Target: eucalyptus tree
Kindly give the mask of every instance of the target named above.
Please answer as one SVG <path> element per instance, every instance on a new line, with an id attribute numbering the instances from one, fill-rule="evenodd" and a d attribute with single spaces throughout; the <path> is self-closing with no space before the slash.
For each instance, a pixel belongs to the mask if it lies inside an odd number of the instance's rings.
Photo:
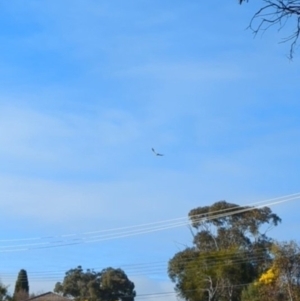
<path id="1" fill-rule="evenodd" d="M 54 291 L 68 297 L 74 298 L 77 301 L 133 301 L 135 297 L 136 293 L 134 289 L 135 287 L 134 283 L 130 281 L 125 272 L 121 269 L 115 269 L 110 267 L 98 272 L 88 269 L 85 272 L 80 265 L 76 269 L 71 269 L 65 273 L 65 276 L 62 282 L 57 282 L 55 286 Z"/>
<path id="2" fill-rule="evenodd" d="M 294 241 L 289 242 L 274 242 L 274 243 L 271 249 L 272 261 L 269 267 L 251 284 L 243 290 L 242 297 L 242 301 L 253 301 L 251 300 L 267 301 L 271 300 L 278 301 L 300 301 L 300 246 Z"/>
<path id="3" fill-rule="evenodd" d="M 183 298 L 190 301 L 214 300 L 231 301 L 240 300 L 241 292 L 245 285 L 254 280 L 269 263 L 271 259 L 270 252 L 273 240 L 266 235 L 267 230 L 272 227 L 277 225 L 281 220 L 276 214 L 272 213 L 271 209 L 267 207 L 262 208 L 242 207 L 238 205 L 220 201 L 210 206 L 200 207 L 194 209 L 189 212 L 189 218 L 191 222 L 191 228 L 193 236 L 192 246 L 181 251 L 175 254 L 173 258 L 169 261 L 168 272 L 171 279 L 175 284 L 175 288 L 179 295 Z"/>

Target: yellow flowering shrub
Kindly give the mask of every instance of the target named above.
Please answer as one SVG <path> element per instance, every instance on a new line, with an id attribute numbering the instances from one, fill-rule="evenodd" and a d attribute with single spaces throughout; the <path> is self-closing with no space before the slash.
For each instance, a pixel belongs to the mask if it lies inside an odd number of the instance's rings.
<path id="1" fill-rule="evenodd" d="M 269 284 L 274 283 L 277 279 L 279 274 L 277 269 L 273 267 L 269 269 L 264 273 L 262 274 L 258 281 L 261 284 Z"/>

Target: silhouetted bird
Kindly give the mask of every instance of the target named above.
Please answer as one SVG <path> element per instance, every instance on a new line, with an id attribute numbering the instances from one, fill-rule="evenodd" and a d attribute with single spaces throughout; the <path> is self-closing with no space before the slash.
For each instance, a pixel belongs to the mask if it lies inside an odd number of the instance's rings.
<path id="1" fill-rule="evenodd" d="M 164 155 L 156 152 L 154 148 L 152 148 L 153 153 L 157 156 L 164 156 Z"/>

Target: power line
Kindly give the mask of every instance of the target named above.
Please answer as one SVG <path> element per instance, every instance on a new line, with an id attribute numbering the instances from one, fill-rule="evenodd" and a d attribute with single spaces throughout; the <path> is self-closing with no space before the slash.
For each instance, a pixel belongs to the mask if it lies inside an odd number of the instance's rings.
<path id="1" fill-rule="evenodd" d="M 165 230 L 192 224 L 187 218 L 178 218 L 174 219 L 127 227 L 123 227 L 112 229 L 95 231 L 76 234 L 70 234 L 42 237 L 28 238 L 9 240 L 1 240 L 0 242 L 15 242 L 35 240 L 34 241 L 40 240 L 42 242 L 35 242 L 20 244 L 0 245 L 0 253 L 7 252 L 26 251 L 36 249 L 44 249 L 62 247 L 81 244 L 99 242 L 123 238 Z M 239 210 L 234 210 L 239 207 L 228 208 L 208 213 L 211 215 L 201 214 L 193 221 L 210 220 L 223 217 L 245 212 L 260 208 L 267 206 L 272 206 L 300 198 L 300 193 L 275 198 L 260 202 L 255 202 L 256 206 L 241 206 Z M 54 238 L 64 238 L 66 240 L 50 240 Z M 104 234 L 90 236 L 97 233 L 104 233 Z M 76 236 L 78 237 L 68 239 L 65 238 Z M 115 233 L 107 233 L 109 232 L 117 232 Z M 46 241 L 42 240 L 49 239 Z"/>
<path id="2" fill-rule="evenodd" d="M 188 217 L 184 216 L 186 217 L 182 217 L 154 222 L 135 225 L 129 226 L 120 227 L 109 229 L 98 230 L 85 232 L 81 233 L 76 233 L 46 236 L 26 238 L 6 239 L 1 239 L 0 242 L 13 242 L 24 241 L 41 240 L 59 238 L 64 238 L 78 236 L 87 236 L 92 234 L 110 232 L 115 232 L 117 231 L 144 227 L 153 226 L 161 224 L 167 224 L 171 222 L 182 221 L 186 221 Z M 252 203 L 242 206 L 240 206 L 241 208 L 250 207 L 260 208 L 265 206 L 274 205 L 278 203 L 273 201 L 279 201 L 278 204 L 284 202 L 291 200 L 300 198 L 300 192 L 296 193 L 279 197 L 269 199 Z M 214 211 L 211 213 L 216 213 L 230 211 L 236 208 L 228 208 Z"/>
<path id="3" fill-rule="evenodd" d="M 233 254 L 218 254 L 217 250 L 214 254 L 198 253 L 197 258 L 187 259 L 181 259 L 177 260 L 177 263 L 185 265 L 184 269 L 187 270 L 194 269 L 194 266 L 189 266 L 189 264 L 195 265 L 195 260 L 200 260 L 203 264 L 206 260 L 205 266 L 209 268 L 217 266 L 224 266 L 230 264 L 241 264 L 247 262 L 252 263 L 260 260 L 265 259 L 265 251 L 264 247 L 259 249 L 258 248 L 254 254 L 246 250 L 242 251 L 237 250 L 237 252 Z M 167 273 L 168 265 L 166 262 L 161 261 L 157 262 L 150 262 L 138 264 L 134 264 L 120 265 L 121 269 L 126 270 L 126 274 L 130 276 L 147 275 L 151 274 L 156 274 L 163 271 Z M 63 273 L 67 271 L 41 271 L 39 272 L 30 272 L 30 279 L 43 280 L 57 279 L 58 276 L 64 277 Z M 1 273 L 1 276 L 3 276 L 7 279 L 14 278 L 14 273 Z M 101 268 L 91 268 L 90 271 L 92 272 Z"/>

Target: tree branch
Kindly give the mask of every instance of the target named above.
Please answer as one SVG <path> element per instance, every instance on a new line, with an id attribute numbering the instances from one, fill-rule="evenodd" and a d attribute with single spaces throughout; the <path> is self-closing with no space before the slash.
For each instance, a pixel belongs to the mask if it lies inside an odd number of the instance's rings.
<path id="1" fill-rule="evenodd" d="M 289 58 L 293 59 L 294 54 L 297 47 L 297 43 L 300 35 L 300 0 L 262 0 L 266 4 L 256 12 L 250 21 L 249 27 L 256 36 L 259 32 L 263 33 L 271 27 L 275 25 L 279 25 L 278 32 L 282 29 L 290 19 L 295 20 L 295 24 L 294 29 L 291 35 L 284 37 L 280 43 L 291 42 L 289 54 Z M 241 0 L 240 3 L 245 2 L 245 0 Z"/>

